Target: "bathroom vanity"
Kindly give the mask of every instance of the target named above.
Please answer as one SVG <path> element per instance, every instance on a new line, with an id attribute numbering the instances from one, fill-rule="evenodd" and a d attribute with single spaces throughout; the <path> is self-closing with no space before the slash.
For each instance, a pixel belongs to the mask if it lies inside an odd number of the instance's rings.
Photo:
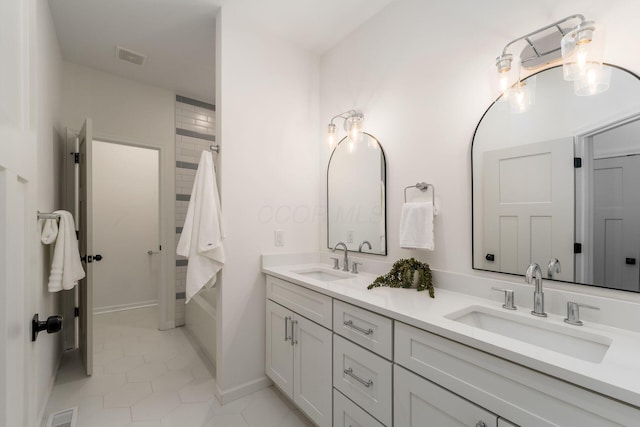
<path id="1" fill-rule="evenodd" d="M 428 419 L 429 425 L 508 426 L 581 426 L 638 425 L 640 421 L 640 366 L 635 355 L 640 354 L 640 333 L 589 322 L 582 326 L 566 325 L 562 316 L 550 313 L 548 319 L 530 316 L 530 309 L 506 310 L 494 299 L 483 298 L 439 288 L 434 299 L 413 289 L 367 288 L 377 275 L 365 273 L 355 274 L 334 270 L 318 254 L 311 256 L 263 255 L 263 271 L 266 275 L 266 373 L 283 392 L 293 400 L 308 417 L 320 426 L 423 426 Z"/>

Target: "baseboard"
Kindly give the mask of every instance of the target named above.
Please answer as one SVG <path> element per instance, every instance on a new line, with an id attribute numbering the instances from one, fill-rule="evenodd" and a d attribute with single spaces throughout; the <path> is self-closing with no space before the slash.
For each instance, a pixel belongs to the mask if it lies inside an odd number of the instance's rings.
<path id="1" fill-rule="evenodd" d="M 220 389 L 220 388 L 216 381 L 216 396 L 221 404 L 224 405 L 272 385 L 274 383 L 267 377 L 265 376 L 258 379 L 241 385 L 225 391 Z"/>
<path id="2" fill-rule="evenodd" d="M 42 408 L 38 408 L 38 418 L 36 418 L 40 420 L 40 425 L 45 425 L 46 422 L 45 415 L 47 415 L 45 412 L 49 402 L 57 377 L 58 372 L 63 358 L 63 355 L 66 350 L 63 350 L 59 355 L 54 369 L 54 373 L 50 381 L 48 388 L 47 397 Z"/>
<path id="3" fill-rule="evenodd" d="M 95 308 L 93 310 L 93 314 L 102 314 L 122 311 L 136 309 L 151 307 L 159 305 L 157 300 L 151 300 L 149 301 L 145 301 L 127 304 Z"/>

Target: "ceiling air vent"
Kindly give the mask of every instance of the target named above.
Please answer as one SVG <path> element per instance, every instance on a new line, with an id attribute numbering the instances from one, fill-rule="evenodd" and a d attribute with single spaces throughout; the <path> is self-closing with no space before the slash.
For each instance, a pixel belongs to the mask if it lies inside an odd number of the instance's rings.
<path id="1" fill-rule="evenodd" d="M 138 65 L 143 65 L 146 59 L 145 55 L 141 54 L 120 46 L 116 46 L 116 55 L 118 59 L 131 63 Z"/>

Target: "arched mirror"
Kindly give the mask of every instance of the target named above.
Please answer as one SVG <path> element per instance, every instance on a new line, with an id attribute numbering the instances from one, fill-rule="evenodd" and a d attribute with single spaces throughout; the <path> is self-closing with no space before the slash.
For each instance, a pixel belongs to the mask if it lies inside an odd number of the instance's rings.
<path id="1" fill-rule="evenodd" d="M 332 248 L 339 242 L 345 243 L 349 251 L 359 251 L 372 254 L 387 255 L 386 234 L 386 163 L 384 151 L 378 140 L 370 134 L 363 133 L 362 140 L 355 143 L 348 138 L 342 139 L 334 150 L 329 161 L 327 176 L 327 223 L 328 247 Z"/>
<path id="2" fill-rule="evenodd" d="M 489 107 L 478 125 L 472 142 L 473 230 L 473 269 L 523 275 L 529 263 L 536 262 L 542 267 L 543 276 L 557 280 L 640 292 L 640 130 L 640 81 L 637 76 L 623 69 L 607 65 L 612 74 L 610 89 L 594 96 L 576 96 L 572 82 L 564 81 L 561 67 L 550 68 L 535 75 L 535 101 L 530 111 L 518 114 L 510 111 L 507 102 L 496 102 Z M 560 262 L 560 269 L 549 265 L 555 258 Z"/>

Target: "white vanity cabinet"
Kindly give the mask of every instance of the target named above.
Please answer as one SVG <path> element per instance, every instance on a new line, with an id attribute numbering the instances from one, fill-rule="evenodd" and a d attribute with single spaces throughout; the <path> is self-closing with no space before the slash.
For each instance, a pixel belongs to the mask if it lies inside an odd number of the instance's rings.
<path id="1" fill-rule="evenodd" d="M 498 424 L 498 416 L 478 406 L 395 364 L 394 369 L 394 427 L 417 427 L 427 425 L 446 427 L 462 426 L 492 427 Z"/>
<path id="2" fill-rule="evenodd" d="M 316 309 L 323 306 L 323 301 L 328 303 L 331 309 L 331 298 L 300 287 L 274 278 L 268 278 L 278 290 L 283 291 L 288 287 L 295 287 L 292 291 L 272 294 L 268 291 L 266 296 L 276 298 L 267 300 L 266 309 L 266 373 L 283 392 L 294 401 L 305 414 L 320 427 L 330 427 L 332 423 L 332 331 L 312 321 L 278 302 L 284 299 L 279 297 L 283 293 L 288 297 L 286 302 L 295 301 L 290 305 L 296 308 L 304 307 L 309 312 L 317 314 Z"/>

